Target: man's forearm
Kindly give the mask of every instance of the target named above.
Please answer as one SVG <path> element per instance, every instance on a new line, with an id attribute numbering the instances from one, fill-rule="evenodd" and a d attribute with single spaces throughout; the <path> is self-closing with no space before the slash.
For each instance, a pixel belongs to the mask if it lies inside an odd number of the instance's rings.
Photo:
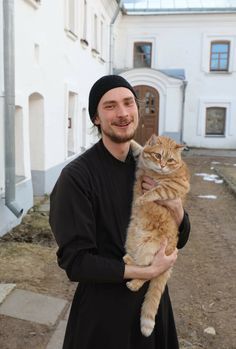
<path id="1" fill-rule="evenodd" d="M 124 278 L 125 279 L 134 279 L 149 280 L 153 278 L 153 273 L 152 266 L 143 266 L 129 265 L 125 265 Z"/>

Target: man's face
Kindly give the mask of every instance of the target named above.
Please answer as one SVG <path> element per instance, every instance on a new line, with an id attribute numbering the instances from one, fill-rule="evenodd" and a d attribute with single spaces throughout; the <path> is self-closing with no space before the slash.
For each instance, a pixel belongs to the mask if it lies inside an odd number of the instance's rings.
<path id="1" fill-rule="evenodd" d="M 103 138 L 106 137 L 115 143 L 121 143 L 126 142 L 132 139 L 134 135 L 136 129 L 138 125 L 138 110 L 134 95 L 129 89 L 123 87 L 119 87 L 110 90 L 103 95 L 98 105 L 98 109 L 97 110 L 98 114 L 95 119 L 94 123 L 97 125 L 100 125 Z"/>

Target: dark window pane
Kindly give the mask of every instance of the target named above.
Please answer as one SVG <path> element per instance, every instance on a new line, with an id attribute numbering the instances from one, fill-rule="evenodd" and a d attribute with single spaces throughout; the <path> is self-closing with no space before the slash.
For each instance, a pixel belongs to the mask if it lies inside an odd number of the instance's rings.
<path id="1" fill-rule="evenodd" d="M 221 59 L 226 59 L 227 60 L 228 55 L 226 53 L 222 53 L 220 56 Z"/>
<path id="2" fill-rule="evenodd" d="M 206 129 L 205 134 L 208 135 L 225 135 L 225 124 L 226 112 L 226 108 L 215 107 L 211 107 L 206 109 Z"/>
<path id="3" fill-rule="evenodd" d="M 220 44 L 215 43 L 213 44 L 212 45 L 212 52 L 215 53 L 220 53 L 224 52 L 227 53 L 228 51 L 228 46 L 230 45 L 226 44 Z"/>
<path id="4" fill-rule="evenodd" d="M 135 68 L 144 67 L 151 67 L 151 54 L 152 44 L 148 43 L 135 43 L 134 46 L 134 66 Z"/>
<path id="5" fill-rule="evenodd" d="M 210 70 L 213 71 L 228 71 L 229 61 L 229 47 L 230 43 L 228 42 L 223 43 L 217 42 L 212 42 L 211 45 L 211 51 L 210 66 Z"/>
<path id="6" fill-rule="evenodd" d="M 222 70 L 226 70 L 227 68 L 227 60 L 221 60 L 220 63 L 220 67 Z"/>

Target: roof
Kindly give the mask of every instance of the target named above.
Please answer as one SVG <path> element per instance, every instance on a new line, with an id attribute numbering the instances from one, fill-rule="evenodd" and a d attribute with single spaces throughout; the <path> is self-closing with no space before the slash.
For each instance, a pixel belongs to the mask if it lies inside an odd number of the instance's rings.
<path id="1" fill-rule="evenodd" d="M 196 13 L 236 13 L 236 0 L 123 0 L 123 7 L 126 14 L 134 15 L 147 14 L 176 14 L 183 13 L 187 14 Z"/>

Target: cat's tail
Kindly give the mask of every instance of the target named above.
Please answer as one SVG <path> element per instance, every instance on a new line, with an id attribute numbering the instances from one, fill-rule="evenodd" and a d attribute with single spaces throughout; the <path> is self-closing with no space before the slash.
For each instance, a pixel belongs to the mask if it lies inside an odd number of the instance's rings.
<path id="1" fill-rule="evenodd" d="M 158 277 L 151 280 L 142 306 L 141 313 L 141 331 L 143 335 L 147 337 L 150 336 L 154 328 L 155 324 L 155 319 L 160 302 L 161 297 L 164 291 L 167 281 L 169 278 L 171 273 L 171 269 L 169 269 Z"/>

